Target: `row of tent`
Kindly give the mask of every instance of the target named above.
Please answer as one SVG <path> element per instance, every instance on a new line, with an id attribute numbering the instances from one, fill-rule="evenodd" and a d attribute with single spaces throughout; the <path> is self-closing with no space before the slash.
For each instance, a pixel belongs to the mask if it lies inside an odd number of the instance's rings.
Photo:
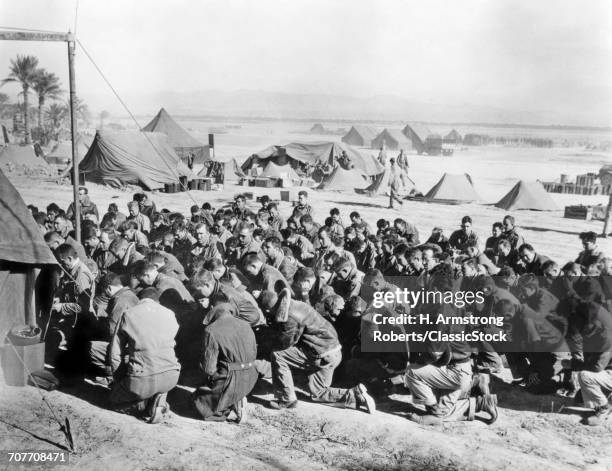
<path id="1" fill-rule="evenodd" d="M 293 143 L 283 146 L 273 146 L 255 154 L 245 161 L 240 170 L 247 174 L 255 166 L 263 167 L 262 177 L 299 179 L 295 170 L 301 164 L 328 163 L 333 166 L 333 170 L 320 184 L 317 189 L 331 191 L 367 194 L 372 196 L 381 195 L 388 191 L 389 169 L 384 168 L 372 155 L 364 155 L 346 144 L 330 143 Z M 528 182 L 520 180 L 495 206 L 506 210 L 521 209 L 528 209 L 545 211 L 558 209 L 551 197 L 545 190 L 540 182 Z M 457 175 L 445 173 L 443 177 L 420 199 L 424 201 L 454 203 L 478 202 L 482 200 L 475 190 L 471 177 L 467 174 Z M 342 151 L 346 152 L 354 166 L 350 169 L 338 164 L 336 158 Z M 405 192 L 409 194 L 417 193 L 415 183 L 404 174 Z"/>
<path id="2" fill-rule="evenodd" d="M 211 160 L 208 146 L 201 143 L 191 136 L 170 117 L 163 107 L 154 118 L 140 131 L 97 131 L 92 141 L 88 145 L 84 136 L 78 139 L 77 150 L 80 162 L 79 171 L 85 175 L 87 181 L 119 187 L 129 184 L 138 184 L 149 190 L 162 189 L 166 183 L 176 183 L 180 177 L 195 178 L 194 174 L 185 163 L 190 153 L 194 156 L 194 163 L 203 163 Z M 63 174 L 67 175 L 71 172 L 72 148 L 72 141 L 60 141 L 42 157 L 38 156 L 31 145 L 22 146 L 15 144 L 5 145 L 0 152 L 0 164 L 7 163 L 47 169 L 50 173 L 54 173 L 50 165 L 68 165 Z"/>
<path id="3" fill-rule="evenodd" d="M 430 202 L 447 203 L 451 204 L 481 202 L 482 200 L 475 190 L 471 177 L 467 174 L 451 174 L 445 173 L 439 181 L 423 196 L 413 197 L 412 199 Z M 347 192 L 355 192 L 372 196 L 381 195 L 388 190 L 388 170 L 376 176 L 370 184 L 360 173 L 354 169 L 348 170 L 338 165 L 329 177 L 324 180 L 317 188 L 321 190 Z M 557 210 L 558 207 L 539 181 L 530 182 L 522 180 L 515 184 L 509 192 L 494 205 L 505 210 L 528 210 L 551 211 Z M 406 187 L 404 191 L 409 194 L 417 192 L 413 181 L 406 177 Z"/>
<path id="4" fill-rule="evenodd" d="M 551 211 L 558 210 L 558 207 L 539 181 L 529 181 L 519 180 L 494 206 L 506 210 L 528 210 Z M 430 202 L 455 203 L 462 203 L 481 202 L 482 200 L 474 188 L 472 178 L 467 174 L 451 174 L 445 173 L 439 181 L 423 196 L 422 200 Z"/>
<path id="5" fill-rule="evenodd" d="M 415 150 L 418 154 L 431 152 L 435 147 L 436 151 L 441 147 L 442 143 L 457 144 L 461 143 L 461 135 L 454 129 L 449 132 L 444 138 L 438 134 L 434 133 L 425 125 L 421 123 L 410 123 L 400 130 L 386 128 L 379 132 L 375 129 L 368 126 L 358 125 L 352 126 L 350 130 L 342 137 L 342 142 L 351 145 L 361 147 L 369 147 L 375 149 L 383 147 L 390 150 Z"/>
<path id="6" fill-rule="evenodd" d="M 152 120 L 139 131 L 98 131 L 86 151 L 79 141 L 80 172 L 85 174 L 86 181 L 120 187 L 130 184 L 138 185 L 150 190 L 161 189 L 167 184 L 177 182 L 180 177 L 195 178 L 196 176 L 187 166 L 188 158 L 193 155 L 193 164 L 203 164 L 211 161 L 210 148 L 193 137 L 185 130 L 162 108 Z M 59 143 L 47 158 L 53 161 L 71 159 L 71 142 Z M 71 171 L 70 167 L 63 172 L 65 176 Z"/>

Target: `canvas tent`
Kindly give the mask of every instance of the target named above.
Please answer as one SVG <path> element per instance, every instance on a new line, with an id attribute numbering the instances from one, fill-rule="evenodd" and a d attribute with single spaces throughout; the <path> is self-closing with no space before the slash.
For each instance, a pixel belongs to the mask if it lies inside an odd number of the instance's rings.
<path id="1" fill-rule="evenodd" d="M 384 146 L 387 150 L 398 150 L 402 149 L 407 150 L 411 149 L 412 145 L 409 139 L 399 130 L 385 129 L 375 137 L 371 142 L 371 148 L 378 149 Z"/>
<path id="2" fill-rule="evenodd" d="M 331 174 L 326 177 L 316 189 L 330 191 L 354 192 L 355 190 L 362 189 L 367 186 L 368 182 L 363 176 L 360 171 L 355 168 L 351 169 L 346 169 L 340 165 L 337 165 Z"/>
<path id="3" fill-rule="evenodd" d="M 0 165 L 6 165 L 25 166 L 34 169 L 38 169 L 50 174 L 53 172 L 50 166 L 43 158 L 36 155 L 33 145 L 26 145 L 22 146 L 17 144 L 9 144 L 0 150 Z"/>
<path id="4" fill-rule="evenodd" d="M 465 202 L 474 202 L 482 200 L 475 191 L 471 177 L 467 174 L 451 174 L 445 173 L 441 179 L 433 186 L 425 196 L 424 199 L 430 201 Z"/>
<path id="5" fill-rule="evenodd" d="M 505 210 L 528 210 L 551 211 L 559 209 L 555 203 L 539 181 L 529 182 L 521 180 L 515 184 L 511 190 L 499 201 L 494 205 Z"/>
<path id="6" fill-rule="evenodd" d="M 452 129 L 446 136 L 445 135 L 443 141 L 444 143 L 453 144 L 461 144 L 462 140 L 462 138 L 460 134 L 456 129 Z"/>
<path id="7" fill-rule="evenodd" d="M 429 128 L 423 124 L 417 123 L 409 123 L 403 128 L 402 132 L 412 143 L 412 147 L 420 154 L 426 151 L 426 141 L 429 136 L 433 134 Z"/>
<path id="8" fill-rule="evenodd" d="M 382 171 L 382 167 L 375 158 L 368 154 L 362 154 L 355 149 L 343 143 L 333 142 L 323 142 L 301 143 L 295 142 L 283 146 L 274 145 L 250 156 L 242 165 L 242 170 L 246 173 L 255 166 L 264 166 L 268 161 L 272 161 L 279 165 L 289 164 L 295 170 L 301 165 L 313 165 L 317 163 L 326 163 L 334 167 L 338 165 L 336 159 L 345 151 L 353 165 L 364 175 L 377 175 Z"/>
<path id="9" fill-rule="evenodd" d="M 210 160 L 209 146 L 203 144 L 193 137 L 176 122 L 167 112 L 164 108 L 161 108 L 157 115 L 141 130 L 145 132 L 158 132 L 166 135 L 170 144 L 174 149 L 181 159 L 186 160 L 189 153 L 193 153 L 195 157 L 194 163 L 201 163 Z"/>
<path id="10" fill-rule="evenodd" d="M 36 326 L 36 315 L 35 294 L 36 278 L 40 268 L 56 264 L 56 259 L 46 244 L 40 231 L 25 203 L 15 188 L 0 169 L 0 300 L 0 340 L 3 341 L 10 328 L 16 325 L 31 324 Z"/>
<path id="11" fill-rule="evenodd" d="M 366 126 L 352 126 L 348 133 L 342 137 L 341 141 L 347 144 L 360 147 L 370 147 L 373 139 L 378 135 L 377 131 L 373 128 Z"/>
<path id="12" fill-rule="evenodd" d="M 326 131 L 322 124 L 318 123 L 317 123 L 313 125 L 310 130 L 310 133 L 317 134 L 324 134 L 327 132 Z"/>
<path id="13" fill-rule="evenodd" d="M 358 193 L 366 194 L 369 196 L 386 195 L 388 196 L 390 191 L 389 184 L 389 180 L 390 172 L 388 167 L 380 175 L 375 176 L 371 184 L 362 190 L 359 190 Z M 405 195 L 411 195 L 418 194 L 418 191 L 414 182 L 408 177 L 406 173 L 401 173 L 404 186 L 400 189 L 399 193 Z"/>
<path id="14" fill-rule="evenodd" d="M 166 135 L 159 133 L 146 133 L 138 131 L 109 132 L 104 131 L 98 131 L 87 153 L 79 167 L 80 172 L 84 173 L 87 181 L 121 187 L 127 184 L 138 184 L 150 190 L 163 188 L 165 183 L 177 183 L 180 176 L 186 176 L 193 179 L 193 174 L 186 165 L 182 162 L 168 142 Z"/>
<path id="15" fill-rule="evenodd" d="M 288 164 L 282 166 L 277 164 L 272 161 L 269 161 L 260 176 L 270 178 L 281 178 L 293 180 L 299 180 L 300 178 L 292 167 Z"/>
<path id="16" fill-rule="evenodd" d="M 201 177 L 214 178 L 215 182 L 222 184 L 228 181 L 236 180 L 236 178 L 242 178 L 246 177 L 236 159 L 229 154 L 214 154 L 214 158 L 204 163 L 196 176 Z"/>
<path id="17" fill-rule="evenodd" d="M 45 155 L 45 159 L 49 164 L 58 165 L 70 164 L 72 160 L 72 141 L 59 141 L 48 154 Z M 77 145 L 77 151 L 80 161 L 86 154 L 89 147 L 85 144 L 83 139 L 79 139 Z"/>

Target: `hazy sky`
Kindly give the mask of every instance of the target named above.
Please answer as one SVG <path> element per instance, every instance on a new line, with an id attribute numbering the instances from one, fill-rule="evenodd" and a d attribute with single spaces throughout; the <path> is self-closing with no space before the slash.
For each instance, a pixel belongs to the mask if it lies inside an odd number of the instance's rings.
<path id="1" fill-rule="evenodd" d="M 459 104 L 463 103 L 529 110 L 561 109 L 565 111 L 591 109 L 598 122 L 612 125 L 612 2 L 608 0 L 571 1 L 559 0 L 515 1 L 499 0 L 424 1 L 402 0 L 198 0 L 79 0 L 77 35 L 119 92 L 127 99 L 136 92 L 248 89 L 287 92 L 359 96 L 396 95 L 416 101 Z M 63 31 L 74 28 L 76 0 L 0 0 L 0 25 Z M 65 45 L 0 41 L 0 71 L 8 69 L 8 59 L 19 53 L 36 54 L 43 66 L 58 73 L 67 85 Z M 112 96 L 85 56 L 77 50 L 77 89 L 84 97 Z M 14 94 L 15 88 L 3 87 Z"/>

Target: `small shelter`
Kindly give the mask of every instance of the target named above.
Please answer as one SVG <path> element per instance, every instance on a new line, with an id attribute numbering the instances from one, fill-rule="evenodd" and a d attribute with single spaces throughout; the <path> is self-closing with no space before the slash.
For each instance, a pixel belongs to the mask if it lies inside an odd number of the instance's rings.
<path id="1" fill-rule="evenodd" d="M 373 139 L 375 139 L 378 133 L 375 129 L 367 126 L 352 126 L 348 133 L 343 136 L 341 140 L 345 143 L 349 145 L 360 147 L 370 147 Z"/>
<path id="2" fill-rule="evenodd" d="M 399 150 L 401 149 L 408 150 L 412 149 L 412 145 L 409 139 L 399 130 L 392 130 L 386 128 L 376 136 L 371 142 L 371 148 L 376 149 L 383 147 L 389 150 Z"/>
<path id="3" fill-rule="evenodd" d="M 337 191 L 353 193 L 355 190 L 362 189 L 368 185 L 368 183 L 361 172 L 355 168 L 347 169 L 338 164 L 334 169 L 331 174 L 326 177 L 317 188 L 318 190 L 333 191 Z"/>
<path id="4" fill-rule="evenodd" d="M 59 141 L 48 154 L 44 157 L 47 162 L 52 165 L 69 165 L 72 160 L 72 141 Z M 79 139 L 77 145 L 77 151 L 80 161 L 85 156 L 89 148 L 82 139 Z"/>
<path id="5" fill-rule="evenodd" d="M 42 171 L 49 174 L 53 174 L 53 171 L 45 159 L 37 156 L 33 145 L 28 145 L 8 144 L 8 145 L 0 149 L 0 165 L 17 166 L 15 167 L 23 166 L 28 168 Z"/>
<path id="6" fill-rule="evenodd" d="M 458 145 L 462 143 L 462 138 L 460 134 L 456 129 L 452 129 L 448 134 L 444 136 L 443 141 L 444 143 Z"/>
<path id="7" fill-rule="evenodd" d="M 310 133 L 317 134 L 324 134 L 327 132 L 321 123 L 317 123 L 313 125 L 310 130 Z"/>
<path id="8" fill-rule="evenodd" d="M 357 192 L 363 194 L 367 194 L 368 196 L 389 195 L 390 191 L 389 185 L 390 171 L 387 167 L 382 173 L 374 177 L 372 183 L 362 190 L 358 190 Z M 403 184 L 399 191 L 400 194 L 409 196 L 419 194 L 418 190 L 413 180 L 409 178 L 407 174 L 398 168 Z"/>
<path id="9" fill-rule="evenodd" d="M 420 154 L 426 152 L 426 142 L 427 138 L 433 134 L 429 128 L 425 125 L 420 123 L 409 123 L 403 128 L 402 133 L 410 140 L 412 144 L 412 148 L 416 150 Z"/>
<path id="10" fill-rule="evenodd" d="M 541 182 L 537 181 L 530 182 L 519 180 L 506 195 L 494 205 L 505 210 L 527 210 L 550 211 L 557 210 L 558 208 L 554 201 L 544 188 Z"/>
<path id="11" fill-rule="evenodd" d="M 4 339 L 9 330 L 14 326 L 27 324 L 36 326 L 37 301 L 43 301 L 35 296 L 37 281 L 41 268 L 57 264 L 55 257 L 45 242 L 41 232 L 25 203 L 13 185 L 0 169 L 0 300 L 0 339 Z"/>
<path id="12" fill-rule="evenodd" d="M 354 148 L 343 143 L 333 142 L 311 142 L 305 143 L 296 142 L 284 145 L 274 145 L 252 155 L 243 163 L 241 168 L 246 174 L 250 174 L 250 169 L 256 166 L 262 167 L 270 160 L 281 166 L 288 164 L 296 171 L 300 167 L 304 168 L 310 165 L 327 164 L 333 167 L 337 166 L 339 157 L 345 152 L 353 166 L 364 175 L 372 176 L 378 174 L 382 171 L 382 167 L 376 159 L 368 154 L 363 154 Z"/>
<path id="13" fill-rule="evenodd" d="M 193 178 L 193 174 L 181 160 L 169 143 L 166 134 L 135 131 L 112 132 L 104 131 L 98 131 L 87 153 L 79 167 L 80 172 L 84 173 L 87 181 L 121 187 L 127 184 L 137 184 L 149 190 L 160 189 L 167 183 L 177 183 L 180 177 Z"/>
<path id="14" fill-rule="evenodd" d="M 210 155 L 209 146 L 203 144 L 193 137 L 174 120 L 167 112 L 164 108 L 161 108 L 157 115 L 141 130 L 145 132 L 159 132 L 164 134 L 168 137 L 168 141 L 182 160 L 185 162 L 191 152 L 194 156 L 194 163 L 200 164 L 206 161 L 210 160 Z"/>
<path id="15" fill-rule="evenodd" d="M 280 178 L 292 180 L 296 181 L 301 179 L 300 178 L 294 169 L 289 164 L 281 165 L 277 165 L 274 161 L 269 161 L 266 165 L 262 172 L 260 176 L 268 178 Z"/>
<path id="16" fill-rule="evenodd" d="M 445 173 L 439 181 L 429 191 L 424 198 L 425 200 L 434 201 L 457 202 L 476 202 L 482 200 L 475 191 L 471 177 L 467 174 L 453 174 Z"/>

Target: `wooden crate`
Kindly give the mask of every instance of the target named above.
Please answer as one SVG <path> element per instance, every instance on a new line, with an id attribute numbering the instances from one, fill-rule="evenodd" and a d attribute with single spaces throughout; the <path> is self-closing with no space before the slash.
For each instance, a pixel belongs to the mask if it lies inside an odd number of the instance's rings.
<path id="1" fill-rule="evenodd" d="M 297 195 L 296 195 L 295 191 L 289 190 L 281 190 L 280 193 L 280 200 L 283 201 L 289 202 L 297 199 Z"/>
<path id="2" fill-rule="evenodd" d="M 255 187 L 271 188 L 276 186 L 277 184 L 277 179 L 271 178 L 256 178 L 255 181 Z"/>
<path id="3" fill-rule="evenodd" d="M 564 213 L 564 218 L 577 219 L 582 220 L 586 220 L 588 221 L 592 219 L 593 206 L 576 205 L 574 206 L 566 206 Z"/>
<path id="4" fill-rule="evenodd" d="M 204 178 L 206 179 L 203 179 L 199 182 L 198 189 L 202 191 L 211 191 L 212 183 L 212 179 L 208 178 Z"/>

